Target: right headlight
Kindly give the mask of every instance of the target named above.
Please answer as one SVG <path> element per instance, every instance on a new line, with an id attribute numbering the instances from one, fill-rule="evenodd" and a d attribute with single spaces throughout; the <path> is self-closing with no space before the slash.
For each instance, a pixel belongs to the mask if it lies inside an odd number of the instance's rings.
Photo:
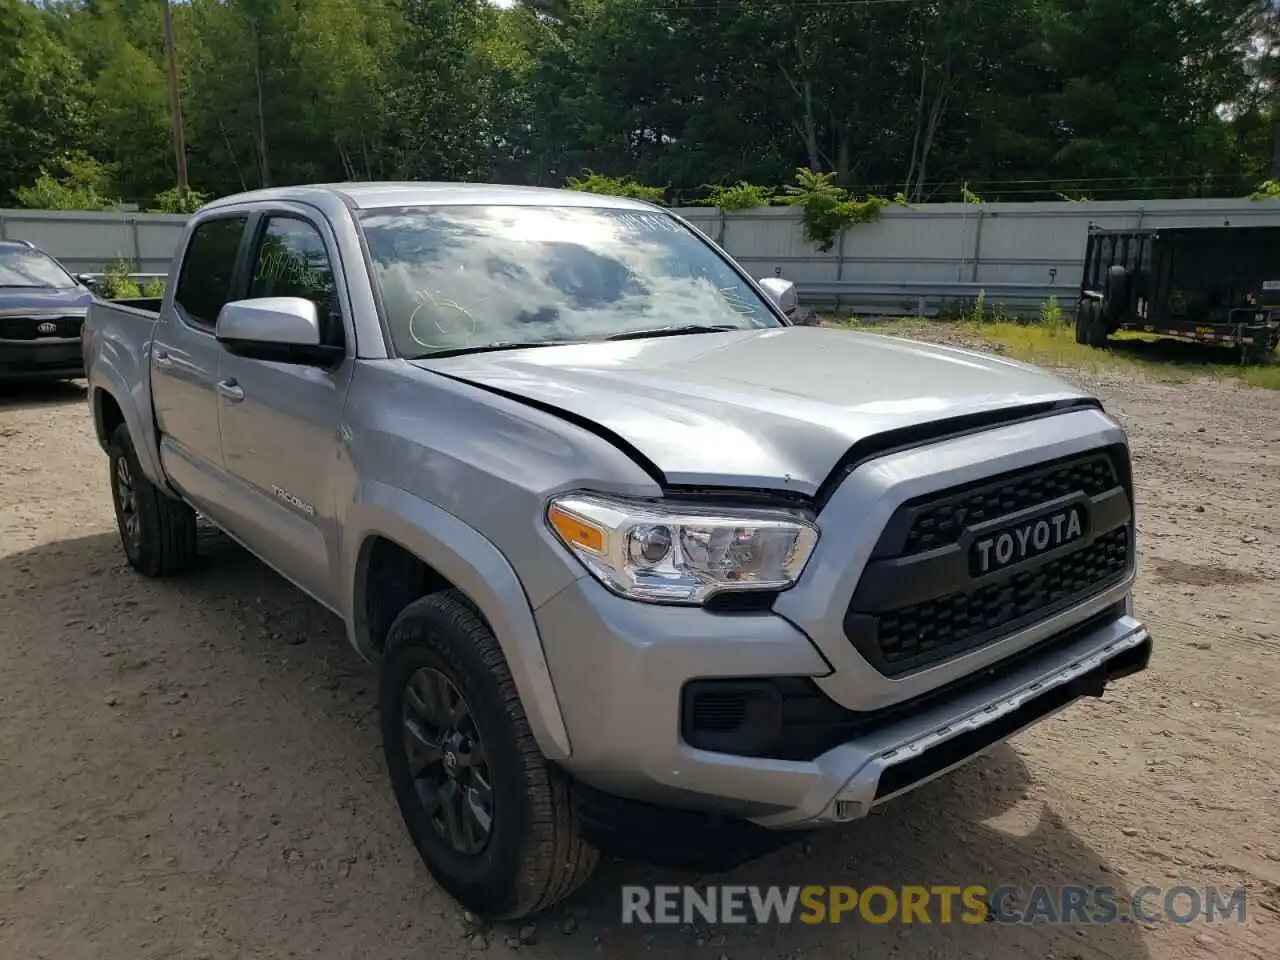
<path id="1" fill-rule="evenodd" d="M 700 604 L 714 594 L 730 591 L 783 589 L 795 584 L 818 540 L 818 530 L 809 520 L 781 511 L 690 507 L 628 501 L 595 495 L 576 494 L 553 498 L 546 517 L 551 530 L 600 582 L 621 596 L 653 602 Z"/>

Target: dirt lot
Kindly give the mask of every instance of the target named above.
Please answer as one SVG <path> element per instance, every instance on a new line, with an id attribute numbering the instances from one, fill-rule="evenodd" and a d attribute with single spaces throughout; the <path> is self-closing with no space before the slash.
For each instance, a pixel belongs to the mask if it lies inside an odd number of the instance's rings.
<path id="1" fill-rule="evenodd" d="M 0 955 L 17 960 L 271 957 L 452 958 L 464 956 L 722 958 L 916 957 L 1063 958 L 1275 957 L 1280 924 L 1280 392 L 1240 389 L 1230 381 L 1160 384 L 1092 373 L 1085 378 L 1129 428 L 1135 448 L 1142 543 L 1137 605 L 1158 640 L 1152 668 L 860 824 L 793 846 L 717 880 L 742 883 L 953 884 L 1109 884 L 1129 892 L 1144 884 L 1249 887 L 1248 923 L 1075 926 L 877 926 L 637 930 L 619 926 L 619 883 L 690 879 L 630 864 L 606 863 L 587 890 L 519 941 L 515 927 L 476 932 L 426 877 L 398 820 L 379 757 L 373 679 L 347 646 L 338 622 L 216 534 L 197 573 L 166 584 L 147 582 L 126 569 L 111 518 L 104 459 L 94 443 L 82 389 L 71 386 L 10 390 L 0 395 Z"/>

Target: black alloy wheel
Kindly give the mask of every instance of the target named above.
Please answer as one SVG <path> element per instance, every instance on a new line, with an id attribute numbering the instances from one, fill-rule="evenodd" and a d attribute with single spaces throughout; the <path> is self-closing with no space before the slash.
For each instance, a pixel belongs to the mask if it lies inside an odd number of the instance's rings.
<path id="1" fill-rule="evenodd" d="M 536 914 L 568 896 L 587 879 L 599 856 L 581 837 L 571 780 L 541 754 L 500 644 L 473 604 L 455 590 L 444 590 L 412 601 L 397 615 L 388 632 L 380 666 L 380 722 L 383 752 L 395 797 L 411 839 L 433 879 L 466 908 L 489 920 L 509 920 Z"/>
<path id="2" fill-rule="evenodd" d="M 113 485 L 116 502 L 119 527 L 126 551 L 131 556 L 136 555 L 140 547 L 140 520 L 138 514 L 137 497 L 132 474 L 127 457 L 121 456 L 116 459 Z"/>
<path id="3" fill-rule="evenodd" d="M 484 852 L 494 828 L 495 798 L 486 748 L 466 699 L 450 679 L 435 668 L 423 667 L 412 674 L 406 684 L 403 700 L 403 742 L 407 763 L 423 813 L 443 839 L 460 855 L 476 856 Z"/>
<path id="4" fill-rule="evenodd" d="M 149 577 L 160 577 L 176 574 L 188 568 L 196 557 L 197 543 L 196 513 L 187 504 L 165 493 L 152 484 L 142 469 L 127 426 L 120 423 L 111 435 L 109 443 L 109 477 L 114 511 L 123 549 L 130 566 Z"/>

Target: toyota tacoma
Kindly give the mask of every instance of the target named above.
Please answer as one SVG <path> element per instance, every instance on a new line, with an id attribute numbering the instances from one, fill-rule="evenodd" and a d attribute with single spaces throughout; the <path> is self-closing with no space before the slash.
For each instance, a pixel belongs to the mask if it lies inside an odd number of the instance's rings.
<path id="1" fill-rule="evenodd" d="M 1152 639 L 1133 613 L 1135 505 L 1126 434 L 1093 397 L 1031 366 L 963 350 L 792 323 L 797 289 L 782 278 L 756 279 L 674 213 L 642 202 L 557 190 L 460 184 L 372 183 L 280 188 L 231 196 L 205 206 L 190 219 L 158 304 L 92 304 L 84 336 L 90 402 L 128 563 L 148 577 L 179 573 L 196 555 L 199 514 L 342 619 L 354 649 L 378 668 L 384 762 L 410 837 L 435 879 L 463 905 L 489 918 L 531 915 L 565 897 L 587 877 L 601 849 L 638 848 L 725 824 L 772 837 L 854 820 L 1148 663 Z"/>

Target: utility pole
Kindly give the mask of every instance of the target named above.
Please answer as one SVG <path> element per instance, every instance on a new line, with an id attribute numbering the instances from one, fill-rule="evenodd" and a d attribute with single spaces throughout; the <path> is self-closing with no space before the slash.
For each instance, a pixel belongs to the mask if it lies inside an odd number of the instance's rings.
<path id="1" fill-rule="evenodd" d="M 170 0 L 160 0 L 163 4 L 164 33 L 167 61 L 169 94 L 171 113 L 172 134 L 175 154 L 178 186 L 184 194 L 189 187 L 184 129 L 179 88 L 175 45 Z"/>

